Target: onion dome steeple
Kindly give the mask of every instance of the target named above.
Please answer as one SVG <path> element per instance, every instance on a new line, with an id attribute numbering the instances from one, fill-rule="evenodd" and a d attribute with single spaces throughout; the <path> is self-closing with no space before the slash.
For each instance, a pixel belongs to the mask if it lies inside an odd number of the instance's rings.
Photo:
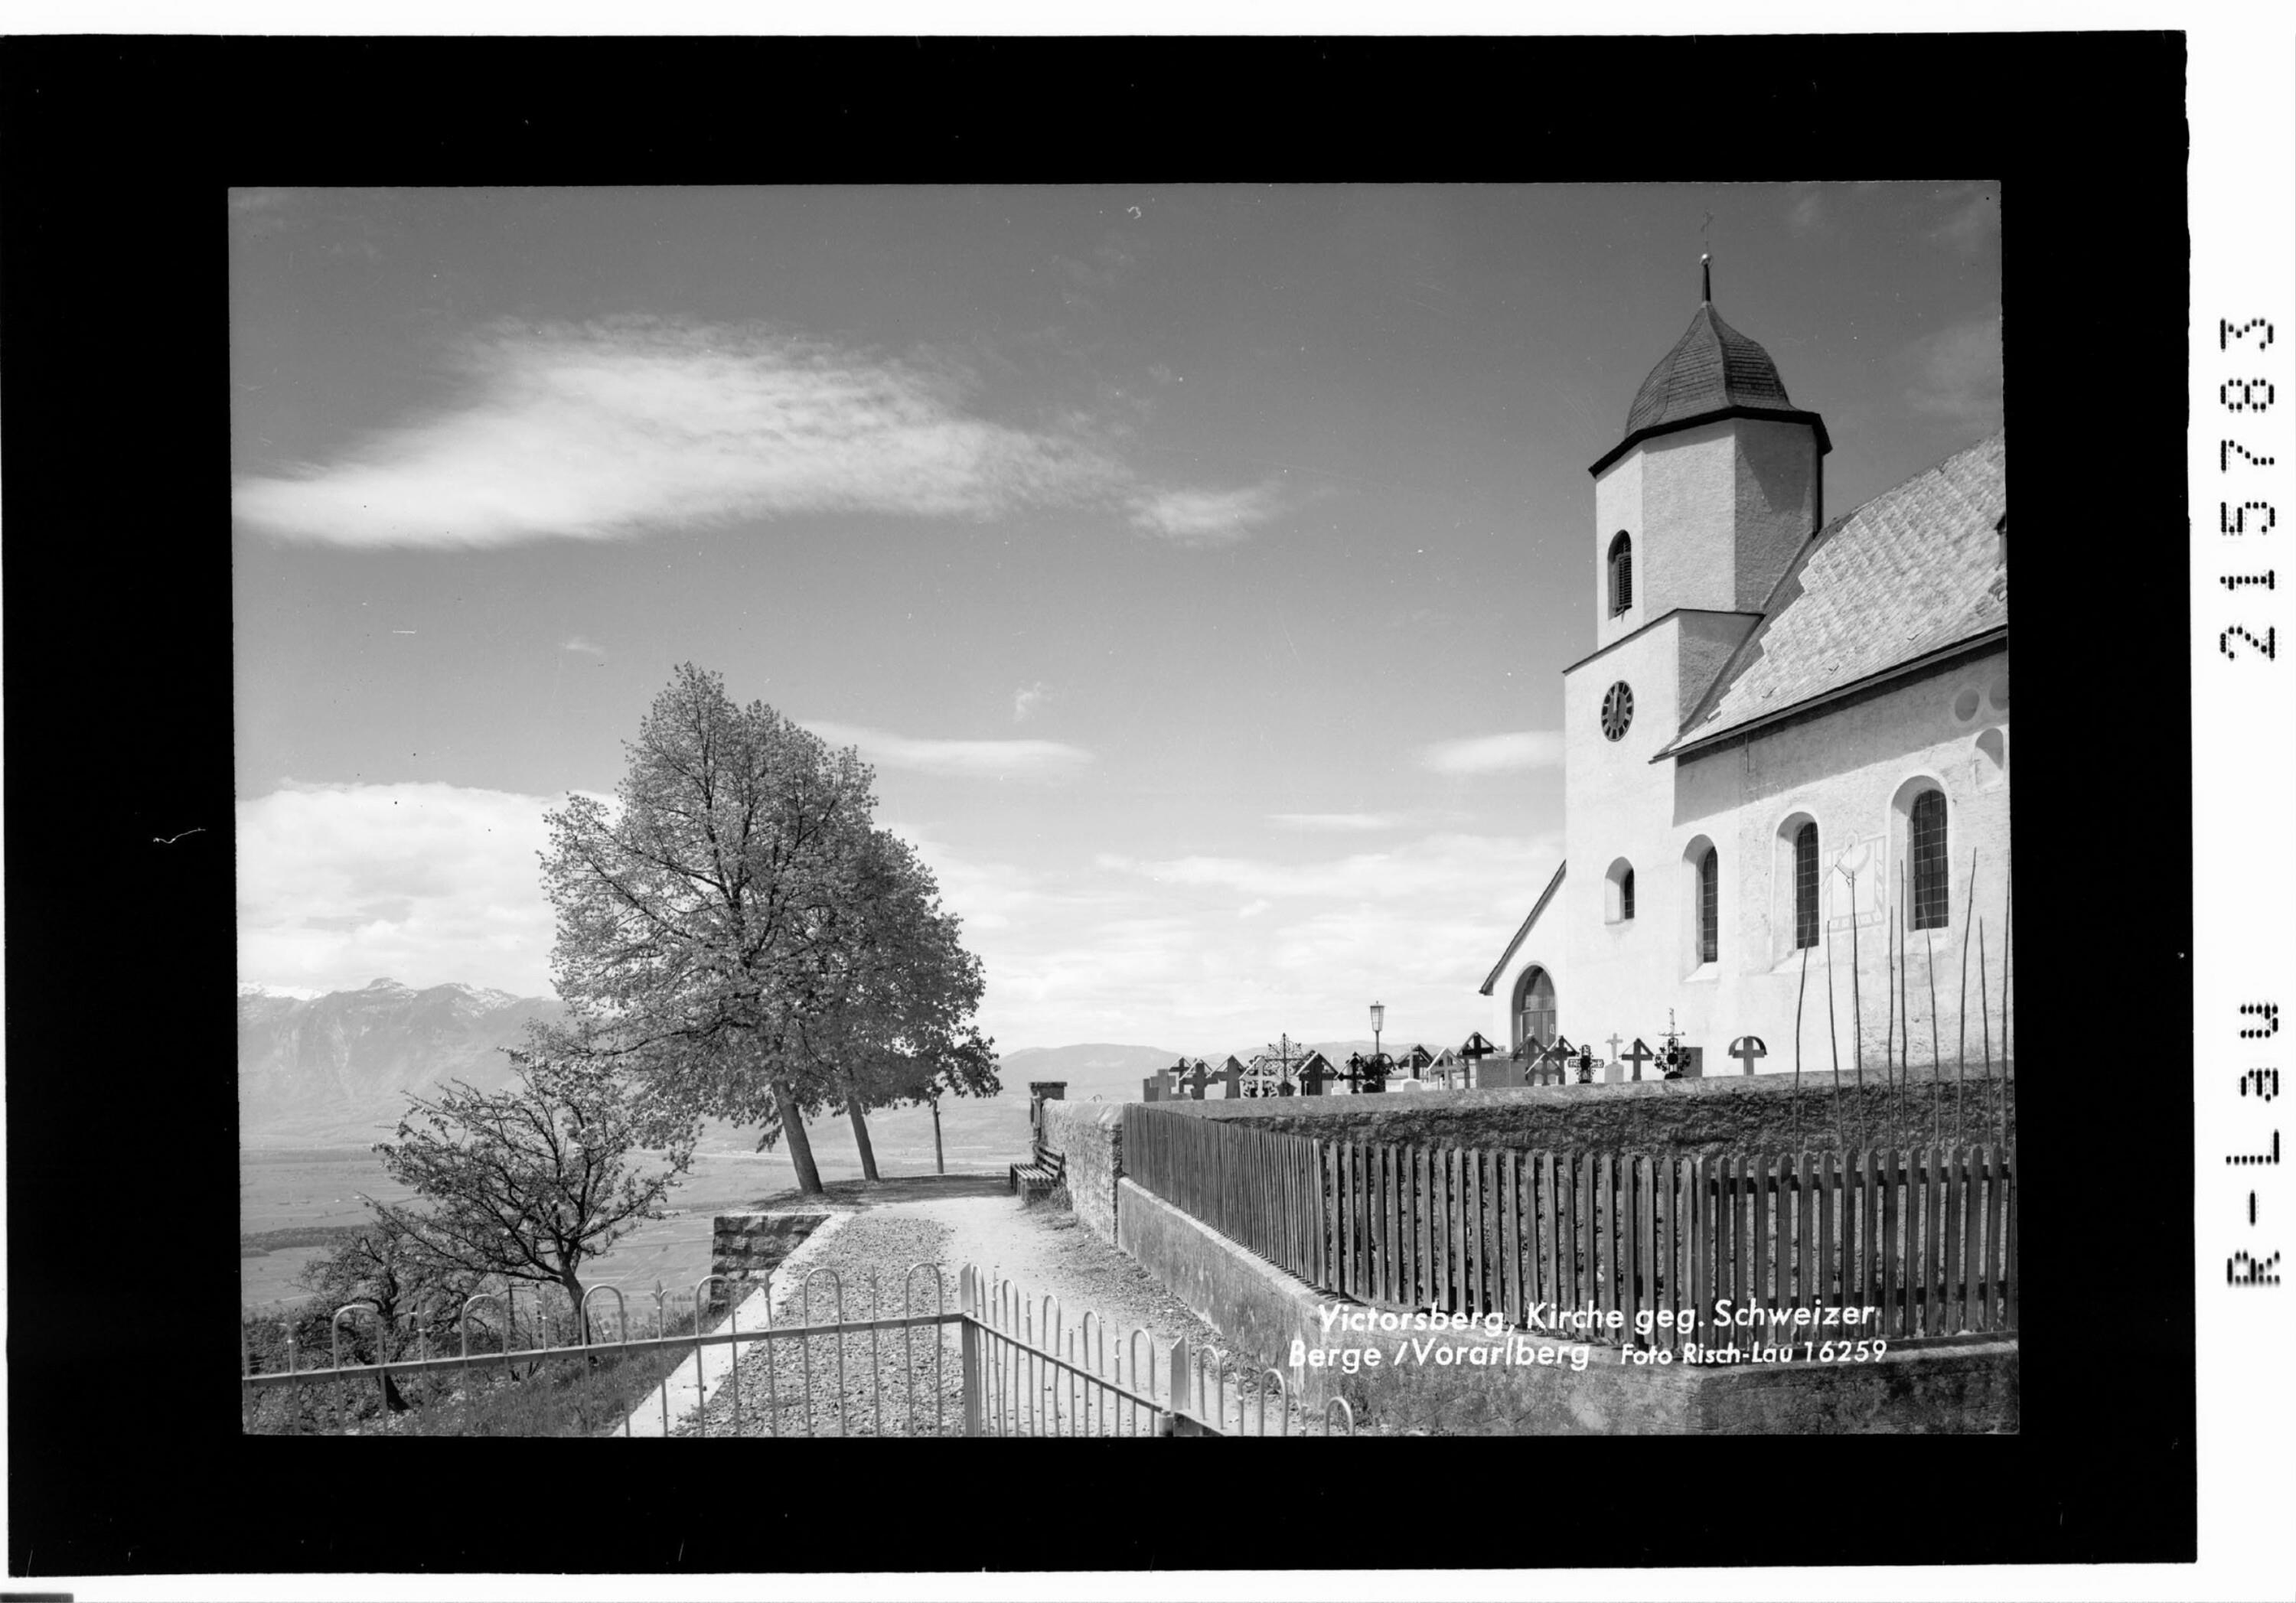
<path id="1" fill-rule="evenodd" d="M 1774 361 L 1763 348 L 1726 323 L 1712 307 L 1710 258 L 1701 258 L 1703 298 L 1686 331 L 1643 381 L 1630 408 L 1624 438 L 1589 470 L 1597 474 L 1643 439 L 1723 418 L 1740 416 L 1805 423 L 1814 429 L 1820 454 L 1830 451 L 1830 442 L 1819 415 L 1794 408 Z"/>

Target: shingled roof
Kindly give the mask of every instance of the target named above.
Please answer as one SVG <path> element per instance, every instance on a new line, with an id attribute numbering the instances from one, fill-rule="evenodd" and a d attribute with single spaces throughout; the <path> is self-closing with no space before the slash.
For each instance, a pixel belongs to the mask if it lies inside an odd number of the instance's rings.
<path id="1" fill-rule="evenodd" d="M 1592 471 L 1598 473 L 1640 440 L 1719 417 L 1742 415 L 1804 422 L 1815 429 L 1822 454 L 1831 444 L 1818 414 L 1795 409 L 1774 361 L 1761 346 L 1725 323 L 1709 301 L 1701 304 L 1682 337 L 1644 379 L 1630 406 L 1624 438 L 1595 463 Z"/>
<path id="2" fill-rule="evenodd" d="M 1992 634 L 2007 626 L 2005 570 L 1998 564 L 1997 528 L 2005 517 L 2005 429 L 1836 519 L 1810 541 L 1772 593 L 1756 626 L 1659 758 L 1669 757 Z"/>

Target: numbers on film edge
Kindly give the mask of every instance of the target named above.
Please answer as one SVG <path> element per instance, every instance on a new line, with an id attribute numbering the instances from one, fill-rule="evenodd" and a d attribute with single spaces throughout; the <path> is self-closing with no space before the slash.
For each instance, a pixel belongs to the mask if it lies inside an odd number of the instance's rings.
<path id="1" fill-rule="evenodd" d="M 2242 416 L 2265 413 L 2276 403 L 2276 385 L 2268 376 L 2227 376 L 2218 387 L 2218 400 L 2226 412 Z M 2276 510 L 2268 503 L 2259 499 L 2224 500 L 2219 503 L 2219 531 L 2223 536 L 2270 535 L 2276 525 Z M 2267 625 L 2260 636 L 2248 626 L 2228 623 L 2218 634 L 2218 650 L 2227 659 L 2237 661 L 2260 657 L 2267 661 L 2276 660 L 2276 625 Z M 2264 318 L 2253 318 L 2239 323 L 2219 319 L 2219 350 L 2228 352 L 2236 345 L 2246 354 L 2260 353 L 2274 345 L 2275 326 Z M 2232 474 L 2236 453 L 2243 466 L 2270 468 L 2276 458 L 2259 454 L 2236 439 L 2219 438 L 2219 472 Z M 2235 593 L 2244 586 L 2260 585 L 2269 592 L 2277 592 L 2274 569 L 2264 572 L 2219 576 L 2226 589 Z"/>

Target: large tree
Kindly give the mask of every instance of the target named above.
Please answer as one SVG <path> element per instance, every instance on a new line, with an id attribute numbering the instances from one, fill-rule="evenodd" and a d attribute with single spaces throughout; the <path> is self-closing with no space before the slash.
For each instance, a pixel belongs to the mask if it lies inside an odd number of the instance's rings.
<path id="1" fill-rule="evenodd" d="M 690 1167 L 699 1129 L 663 1130 L 643 1123 L 620 1077 L 575 1033 L 537 1028 L 530 1049 L 512 1053 L 521 1084 L 502 1092 L 486 1092 L 459 1083 L 435 1101 L 415 1099 L 391 1141 L 373 1149 L 392 1177 L 413 1190 L 421 1205 L 369 1205 L 426 1263 L 453 1272 L 561 1286 L 577 1309 L 583 1305 L 582 1266 L 642 1221 L 657 1215 L 667 1193 Z M 646 1146 L 659 1149 L 661 1166 L 641 1171 L 630 1159 Z"/>
<path id="2" fill-rule="evenodd" d="M 980 963 L 961 945 L 961 921 L 940 908 L 934 878 L 907 845 L 884 830 L 873 830 L 860 853 L 855 883 L 862 912 L 852 941 L 824 961 L 835 983 L 825 994 L 826 1004 L 800 1026 L 800 1041 L 810 1059 L 829 1074 L 851 1125 L 865 1176 L 880 1179 L 865 1114 L 872 1108 L 937 1100 L 942 1089 L 993 1096 L 998 1089 L 992 1046 L 971 1023 L 985 987 Z"/>
<path id="3" fill-rule="evenodd" d="M 761 702 L 736 707 L 718 675 L 684 665 L 644 718 L 612 805 L 578 796 L 551 815 L 543 874 L 558 918 L 553 970 L 560 995 L 669 1118 L 703 1114 L 758 1128 L 761 1149 L 785 1138 L 802 1189 L 822 1190 L 804 1118 L 839 1106 L 854 1110 L 885 1100 L 880 1069 L 935 1049 L 939 1019 L 968 1016 L 979 995 L 978 967 L 955 942 L 955 921 L 939 914 L 931 878 L 899 843 L 873 827 L 872 773 L 853 750 L 835 750 Z"/>

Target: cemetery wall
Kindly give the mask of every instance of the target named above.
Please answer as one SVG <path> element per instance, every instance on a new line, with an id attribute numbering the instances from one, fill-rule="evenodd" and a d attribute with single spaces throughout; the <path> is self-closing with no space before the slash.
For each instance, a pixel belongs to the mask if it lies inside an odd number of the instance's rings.
<path id="1" fill-rule="evenodd" d="M 1079 1221 L 1111 1245 L 1118 1242 L 1117 1185 L 1121 1174 L 1122 1103 L 1046 1101 L 1043 1107 L 1043 1142 L 1048 1149 L 1060 1152 L 1066 1159 L 1065 1175 L 1072 1206 Z"/>
<path id="2" fill-rule="evenodd" d="M 1385 1360 L 1406 1337 L 1390 1332 L 1351 1334 L 1326 1326 L 1320 1310 L 1360 1311 L 1360 1304 L 1320 1293 L 1127 1180 L 1118 1186 L 1118 1245 L 1254 1364 L 1281 1370 L 1297 1407 L 1319 1411 L 1332 1395 L 1344 1396 L 1360 1421 L 1388 1430 L 1446 1435 L 1990 1433 L 2019 1429 L 2018 1344 L 2013 1339 L 1920 1349 L 1862 1364 L 1792 1363 L 1722 1367 L 1626 1365 L 1613 1348 L 1590 1347 L 1587 1365 L 1472 1363 L 1465 1348 L 1505 1349 L 1513 1337 L 1414 1331 L 1409 1339 L 1448 1345 L 1454 1362 L 1439 1363 L 1432 1353 L 1356 1370 L 1291 1367 L 1293 1346 L 1378 1346 Z"/>
<path id="3" fill-rule="evenodd" d="M 1710 1059 L 1708 1078 L 1467 1091 L 1425 1091 L 1368 1096 L 1174 1101 L 1157 1105 L 1210 1117 L 1256 1119 L 1275 1129 L 1337 1141 L 1561 1150 L 1570 1148 L 1661 1157 L 1886 1145 L 1919 1146 L 1954 1141 L 1958 1100 L 1964 1144 L 1998 1141 L 2004 1097 L 1999 1062 L 1989 1083 L 1972 1067 L 1958 1089 L 1950 1068 L 1940 1081 L 1916 1065 L 1909 1080 L 1893 1091 L 1884 1085 L 1878 1067 L 1868 1064 L 1861 1092 L 1848 1065 L 1842 1069 L 1839 1142 L 1832 1073 L 1806 1074 L 1798 1091 L 1790 1075 L 1715 1075 Z M 2013 1098 L 2006 1126 L 2013 1141 L 2017 1126 Z"/>

